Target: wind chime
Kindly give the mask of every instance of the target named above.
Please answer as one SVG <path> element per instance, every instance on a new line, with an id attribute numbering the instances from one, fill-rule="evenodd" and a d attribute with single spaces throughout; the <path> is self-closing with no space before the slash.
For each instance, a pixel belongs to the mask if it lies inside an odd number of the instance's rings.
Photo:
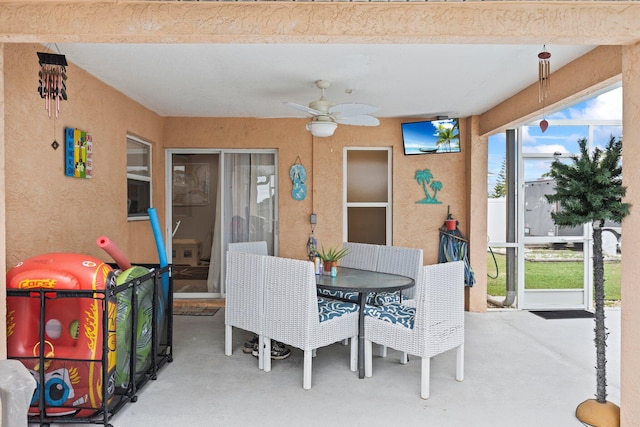
<path id="1" fill-rule="evenodd" d="M 548 127 L 549 124 L 545 118 L 544 111 L 545 101 L 550 91 L 550 60 L 551 54 L 546 49 L 546 45 L 543 46 L 543 51 L 538 54 L 538 72 L 539 94 L 539 103 L 543 104 L 542 110 L 543 118 L 539 125 L 542 132 L 544 133 Z"/>
<path id="2" fill-rule="evenodd" d="M 39 75 L 39 84 L 38 91 L 41 97 L 45 99 L 45 109 L 47 110 L 49 118 L 51 118 L 53 109 L 55 109 L 55 118 L 59 118 L 60 104 L 60 100 L 67 100 L 66 85 L 66 81 L 67 77 L 66 72 L 67 61 L 64 55 L 48 53 L 37 52 L 39 59 L 40 68 Z"/>

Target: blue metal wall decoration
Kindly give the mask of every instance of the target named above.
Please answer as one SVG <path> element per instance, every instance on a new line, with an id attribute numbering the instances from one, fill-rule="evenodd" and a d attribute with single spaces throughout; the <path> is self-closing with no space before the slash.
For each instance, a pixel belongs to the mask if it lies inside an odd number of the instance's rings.
<path id="1" fill-rule="evenodd" d="M 306 198 L 307 191 L 306 190 L 306 170 L 301 163 L 299 156 L 298 155 L 295 162 L 290 169 L 290 178 L 293 184 L 292 191 L 292 199 L 300 201 Z"/>
<path id="2" fill-rule="evenodd" d="M 420 186 L 422 185 L 425 194 L 425 198 L 416 202 L 416 203 L 421 204 L 440 204 L 443 203 L 437 200 L 437 193 L 442 189 L 443 185 L 440 181 L 432 181 L 433 176 L 429 169 L 416 171 L 415 178 Z M 429 191 L 429 187 L 433 192 L 433 196 L 432 197 Z"/>

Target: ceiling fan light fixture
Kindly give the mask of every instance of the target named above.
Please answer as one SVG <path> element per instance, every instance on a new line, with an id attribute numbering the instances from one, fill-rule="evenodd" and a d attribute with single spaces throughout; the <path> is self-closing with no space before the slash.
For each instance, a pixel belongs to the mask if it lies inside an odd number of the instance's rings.
<path id="1" fill-rule="evenodd" d="M 337 123 L 330 121 L 319 121 L 315 120 L 310 122 L 306 126 L 307 130 L 310 131 L 313 136 L 318 137 L 328 137 L 333 135 L 335 130 L 337 127 Z"/>

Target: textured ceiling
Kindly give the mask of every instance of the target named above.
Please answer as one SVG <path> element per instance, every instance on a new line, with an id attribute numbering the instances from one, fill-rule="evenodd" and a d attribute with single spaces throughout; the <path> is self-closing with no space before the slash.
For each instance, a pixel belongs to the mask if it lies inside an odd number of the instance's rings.
<path id="1" fill-rule="evenodd" d="M 438 115 L 464 117 L 482 113 L 535 82 L 537 78 L 537 55 L 543 46 L 525 45 L 335 44 L 58 44 L 57 48 L 73 63 L 162 116 L 225 117 L 305 117 L 305 113 L 284 105 L 283 100 L 305 105 L 321 96 L 314 82 L 322 78 L 331 82 L 325 96 L 332 103 L 358 102 L 378 106 L 377 117 L 432 117 Z M 596 46 L 550 45 L 552 72 L 583 54 Z"/>

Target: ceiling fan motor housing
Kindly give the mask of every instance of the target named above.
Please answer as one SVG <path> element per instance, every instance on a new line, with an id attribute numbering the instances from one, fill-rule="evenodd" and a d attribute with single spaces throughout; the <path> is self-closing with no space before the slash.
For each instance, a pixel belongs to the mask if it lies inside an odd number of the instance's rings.
<path id="1" fill-rule="evenodd" d="M 309 103 L 309 108 L 310 108 L 314 109 L 323 113 L 328 113 L 330 108 L 334 105 L 329 102 L 328 102 L 324 96 L 322 96 L 319 100 L 313 101 Z"/>

